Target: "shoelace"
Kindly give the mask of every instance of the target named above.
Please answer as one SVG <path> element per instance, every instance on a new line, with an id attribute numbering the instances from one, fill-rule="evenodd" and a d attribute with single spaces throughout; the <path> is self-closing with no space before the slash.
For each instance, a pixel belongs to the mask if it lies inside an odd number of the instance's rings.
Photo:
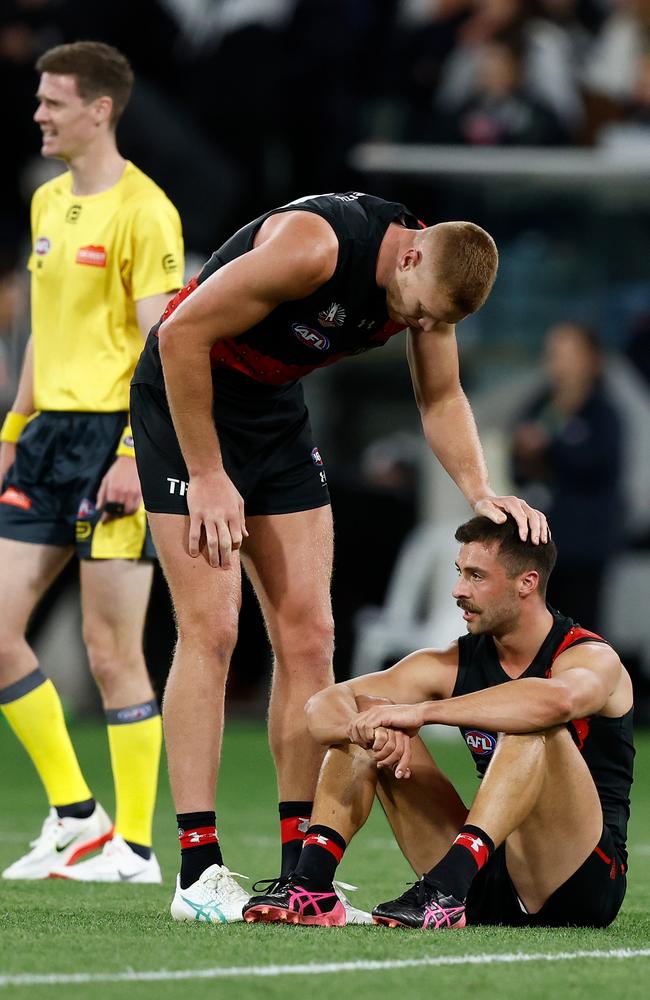
<path id="1" fill-rule="evenodd" d="M 247 895 L 246 890 L 237 883 L 231 876 L 242 878 L 249 880 L 249 877 L 241 873 L 223 870 L 218 872 L 206 879 L 206 883 L 211 884 L 212 888 L 216 891 L 218 886 L 221 891 L 231 898 L 236 898 L 239 894 Z"/>
<path id="2" fill-rule="evenodd" d="M 49 813 L 43 823 L 40 834 L 36 838 L 30 842 L 30 847 L 34 848 L 38 847 L 55 846 L 57 841 L 61 822 L 55 811 Z"/>
<path id="3" fill-rule="evenodd" d="M 289 876 L 275 876 L 275 877 L 258 880 L 252 885 L 253 892 L 262 895 L 270 895 L 275 893 L 285 886 L 289 880 Z"/>

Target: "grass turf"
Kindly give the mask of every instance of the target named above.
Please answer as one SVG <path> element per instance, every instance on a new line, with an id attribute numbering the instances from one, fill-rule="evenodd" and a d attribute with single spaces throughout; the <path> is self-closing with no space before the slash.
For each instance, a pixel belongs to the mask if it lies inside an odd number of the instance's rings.
<path id="1" fill-rule="evenodd" d="M 526 1000 L 541 1000 L 559 989 L 576 998 L 592 997 L 595 990 L 614 998 L 647 996 L 650 958 L 588 958 L 557 962 L 546 961 L 346 971 L 328 973 L 156 982 L 108 982 L 55 985 L 16 985 L 1 979 L 2 975 L 134 972 L 308 964 L 398 961 L 519 953 L 530 954 L 648 948 L 650 944 L 650 794 L 646 777 L 650 760 L 650 732 L 637 733 L 637 757 L 630 839 L 631 882 L 623 911 L 610 930 L 516 930 L 505 928 L 470 928 L 458 933 L 425 934 L 374 927 L 331 929 L 235 925 L 225 926 L 174 924 L 167 915 L 178 858 L 174 817 L 163 768 L 154 842 L 164 875 L 164 886 L 84 885 L 56 881 L 0 883 L 0 996 L 39 998 L 55 994 L 97 1000 L 123 998 L 126 990 L 137 1000 L 166 1000 L 173 997 L 210 998 L 303 995 L 310 990 L 322 997 L 375 997 L 378 992 L 406 992 L 415 997 L 464 989 L 474 998 L 526 996 Z M 279 860 L 277 808 L 272 767 L 262 726 L 239 723 L 228 726 L 220 788 L 219 827 L 227 865 L 256 879 L 276 874 Z M 27 841 L 37 833 L 46 810 L 40 785 L 27 758 L 4 723 L 0 727 L 0 800 L 0 866 L 5 866 L 23 852 Z M 413 875 L 393 842 L 382 814 L 377 810 L 360 836 L 350 845 L 339 873 L 341 878 L 362 886 L 352 900 L 364 908 L 395 895 Z M 112 787 L 104 728 L 97 723 L 76 724 L 71 731 L 89 784 L 108 810 L 112 807 Z M 469 756 L 460 742 L 434 742 L 434 754 L 468 801 L 476 788 Z"/>

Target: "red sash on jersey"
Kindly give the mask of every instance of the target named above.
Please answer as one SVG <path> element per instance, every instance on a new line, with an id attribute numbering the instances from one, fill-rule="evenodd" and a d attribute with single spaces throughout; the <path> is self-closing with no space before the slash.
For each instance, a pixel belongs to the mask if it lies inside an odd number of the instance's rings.
<path id="1" fill-rule="evenodd" d="M 575 625 L 567 633 L 553 655 L 551 665 L 546 672 L 547 677 L 552 677 L 552 663 L 567 649 L 576 643 L 592 639 L 601 642 L 607 642 L 600 635 Z M 574 719 L 569 724 L 573 730 L 572 735 L 579 750 L 582 750 L 589 733 L 590 725 L 590 718 Z"/>

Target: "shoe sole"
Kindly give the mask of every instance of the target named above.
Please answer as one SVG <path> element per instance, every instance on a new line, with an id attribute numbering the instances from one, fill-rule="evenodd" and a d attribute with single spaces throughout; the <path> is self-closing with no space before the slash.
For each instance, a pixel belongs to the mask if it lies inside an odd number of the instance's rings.
<path id="1" fill-rule="evenodd" d="M 450 927 L 446 926 L 425 928 L 421 927 L 414 927 L 391 918 L 378 916 L 373 916 L 373 922 L 377 925 L 387 926 L 391 928 L 398 928 L 410 930 L 450 930 L 461 929 L 466 926 L 466 920 L 465 915 L 457 922 Z"/>
<path id="2" fill-rule="evenodd" d="M 253 907 L 244 913 L 244 921 L 248 923 L 261 922 L 271 923 L 275 922 L 309 926 L 345 926 L 346 922 L 345 915 L 336 914 L 334 910 L 330 913 L 313 916 L 307 916 L 281 908 L 265 905 Z"/>

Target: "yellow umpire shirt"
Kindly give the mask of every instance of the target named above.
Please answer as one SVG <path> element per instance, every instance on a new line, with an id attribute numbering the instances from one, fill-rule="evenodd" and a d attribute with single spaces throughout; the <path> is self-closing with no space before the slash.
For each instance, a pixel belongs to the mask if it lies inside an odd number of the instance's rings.
<path id="1" fill-rule="evenodd" d="M 44 184 L 34 192 L 31 211 L 32 249 L 28 265 L 32 278 L 32 330 L 34 361 L 34 405 L 37 410 L 99 412 L 129 411 L 129 382 L 144 344 L 135 311 L 136 301 L 183 287 L 183 242 L 179 213 L 161 189 L 128 160 L 122 177 L 112 188 L 94 195 L 80 196 L 71 193 L 72 176 L 69 171 Z"/>

